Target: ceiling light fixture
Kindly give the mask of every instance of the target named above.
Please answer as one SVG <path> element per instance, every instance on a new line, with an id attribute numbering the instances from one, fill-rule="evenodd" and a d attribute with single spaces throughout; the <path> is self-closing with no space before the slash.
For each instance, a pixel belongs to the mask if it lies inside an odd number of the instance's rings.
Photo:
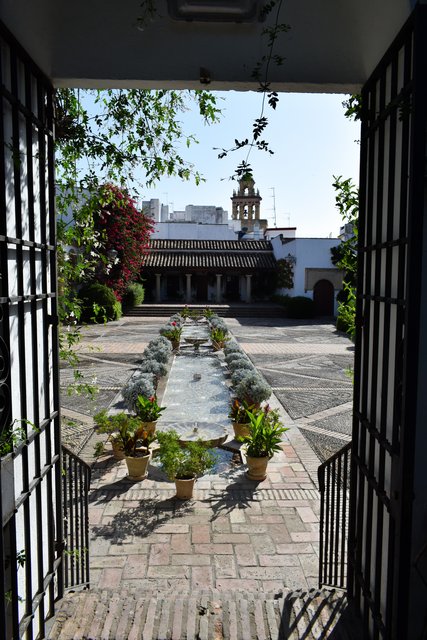
<path id="1" fill-rule="evenodd" d="M 253 22 L 258 20 L 259 12 L 259 0 L 219 0 L 215 1 L 211 0 L 168 0 L 168 10 L 171 17 L 176 20 L 198 21 L 221 22 Z"/>

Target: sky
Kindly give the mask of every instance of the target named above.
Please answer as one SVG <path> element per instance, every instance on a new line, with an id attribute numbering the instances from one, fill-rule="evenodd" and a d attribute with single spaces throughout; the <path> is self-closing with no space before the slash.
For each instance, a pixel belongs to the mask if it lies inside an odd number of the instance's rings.
<path id="1" fill-rule="evenodd" d="M 279 102 L 275 111 L 266 106 L 265 115 L 269 122 L 264 135 L 274 153 L 273 155 L 253 149 L 248 161 L 252 168 L 255 185 L 261 196 L 261 218 L 267 218 L 270 227 L 297 227 L 297 237 L 334 237 L 338 236 L 341 219 L 335 205 L 335 192 L 332 185 L 334 175 L 352 179 L 357 185 L 359 177 L 359 151 L 360 125 L 345 118 L 342 103 L 345 98 L 342 94 L 284 94 L 279 94 Z M 260 116 L 262 95 L 257 92 L 215 92 L 222 112 L 219 124 L 206 126 L 196 111 L 189 111 L 181 117 L 185 132 L 194 134 L 200 143 L 182 151 L 207 181 L 198 186 L 192 181 L 188 182 L 175 178 L 163 178 L 155 188 L 143 191 L 143 200 L 157 198 L 164 204 L 169 204 L 170 210 L 184 210 L 186 205 L 211 205 L 224 208 L 231 218 L 231 196 L 238 183 L 230 179 L 239 163 L 246 158 L 246 151 L 242 150 L 229 154 L 225 159 L 218 159 L 218 149 L 233 147 L 235 138 L 244 139 L 251 135 L 253 121 Z"/>

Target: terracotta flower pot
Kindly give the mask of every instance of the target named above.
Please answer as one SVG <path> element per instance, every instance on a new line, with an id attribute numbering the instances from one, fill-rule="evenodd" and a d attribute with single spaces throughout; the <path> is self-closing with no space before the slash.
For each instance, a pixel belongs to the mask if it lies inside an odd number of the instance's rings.
<path id="1" fill-rule="evenodd" d="M 238 440 L 242 438 L 247 437 L 250 435 L 249 423 L 242 423 L 232 422 L 233 426 L 235 438 L 236 439 Z"/>
<path id="2" fill-rule="evenodd" d="M 171 340 L 172 347 L 174 351 L 178 350 L 179 349 L 180 341 L 178 340 Z"/>
<path id="3" fill-rule="evenodd" d="M 150 434 L 154 434 L 156 430 L 156 427 L 157 421 L 147 421 L 149 422 L 143 421 L 143 425 L 145 430 Z"/>
<path id="4" fill-rule="evenodd" d="M 193 495 L 193 491 L 196 478 L 185 479 L 181 479 L 175 478 L 176 492 L 176 498 L 183 500 L 191 499 Z"/>
<path id="5" fill-rule="evenodd" d="M 125 455 L 121 446 L 117 441 L 112 440 L 111 444 L 112 444 L 113 455 L 115 459 L 120 460 L 124 459 Z"/>
<path id="6" fill-rule="evenodd" d="M 269 460 L 269 456 L 261 457 L 254 457 L 246 456 L 246 460 L 248 468 L 246 475 L 250 480 L 261 481 L 265 480 L 266 476 L 267 476 L 266 471 Z"/>
<path id="7" fill-rule="evenodd" d="M 147 469 L 151 458 L 151 452 L 148 453 L 138 452 L 136 456 L 126 456 L 125 458 L 128 469 L 128 478 L 133 481 L 137 481 L 145 479 L 147 477 L 148 473 Z"/>

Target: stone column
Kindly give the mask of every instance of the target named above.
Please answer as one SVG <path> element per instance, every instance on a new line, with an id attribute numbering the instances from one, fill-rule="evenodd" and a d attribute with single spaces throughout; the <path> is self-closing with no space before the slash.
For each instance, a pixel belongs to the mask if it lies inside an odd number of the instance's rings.
<path id="1" fill-rule="evenodd" d="M 216 300 L 217 304 L 220 304 L 222 301 L 221 282 L 222 274 L 216 274 Z"/>
<path id="2" fill-rule="evenodd" d="M 156 273 L 155 275 L 156 279 L 156 289 L 155 298 L 157 303 L 160 303 L 161 301 L 161 275 L 160 273 Z"/>
<path id="3" fill-rule="evenodd" d="M 186 303 L 191 303 L 191 273 L 187 273 L 186 276 Z"/>
<path id="4" fill-rule="evenodd" d="M 251 298 L 251 284 L 252 274 L 246 274 L 246 302 L 249 303 L 252 301 Z"/>

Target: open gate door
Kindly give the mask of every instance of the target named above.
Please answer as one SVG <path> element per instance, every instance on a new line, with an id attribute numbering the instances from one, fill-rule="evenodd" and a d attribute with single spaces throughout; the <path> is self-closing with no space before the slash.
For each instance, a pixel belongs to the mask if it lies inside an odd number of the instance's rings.
<path id="1" fill-rule="evenodd" d="M 0 545 L 2 564 L 0 575 L 0 637 L 6 639 L 44 637 L 45 620 L 53 611 L 54 601 L 62 592 L 62 540 L 61 457 L 59 420 L 55 213 L 53 114 L 53 87 L 5 28 L 0 23 L 0 73 L 1 99 L 0 130 L 1 142 L 0 165 L 0 308 L 1 363 L 0 386 L 0 428 L 3 435 L 10 433 L 12 420 L 16 420 L 15 427 L 23 428 L 13 452 L 1 458 Z"/>
<path id="2" fill-rule="evenodd" d="M 426 564 L 426 478 L 427 472 L 426 399 L 426 225 L 422 224 L 426 215 L 425 176 L 427 96 L 427 6 L 418 6 L 364 88 L 362 96 L 362 127 L 358 293 L 351 501 L 349 588 L 362 615 L 364 626 L 363 638 L 412 639 L 425 637 L 425 612 L 427 577 L 422 575 L 422 563 Z"/>

